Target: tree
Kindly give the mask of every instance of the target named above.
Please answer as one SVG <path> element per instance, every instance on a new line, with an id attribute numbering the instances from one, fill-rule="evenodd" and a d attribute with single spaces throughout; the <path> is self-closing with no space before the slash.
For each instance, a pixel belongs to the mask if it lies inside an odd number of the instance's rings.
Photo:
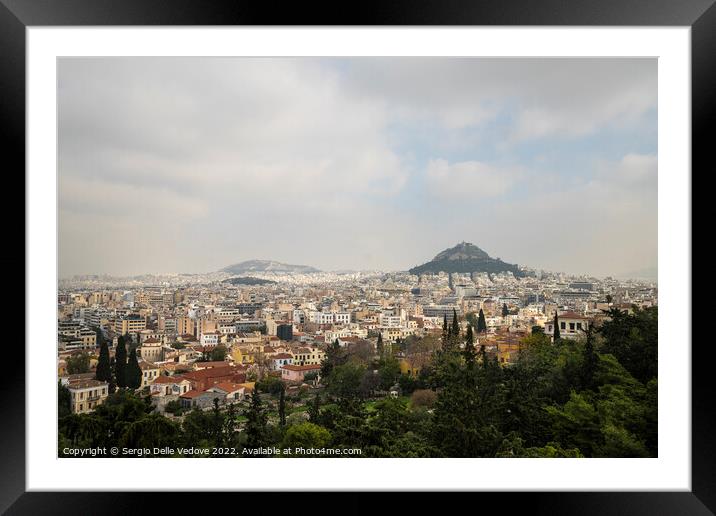
<path id="1" fill-rule="evenodd" d="M 225 361 L 227 354 L 227 347 L 222 344 L 218 344 L 211 352 L 211 361 Z"/>
<path id="2" fill-rule="evenodd" d="M 507 306 L 506 303 L 503 303 L 502 310 L 502 317 L 507 317 L 505 316 L 509 315 L 509 311 Z"/>
<path id="3" fill-rule="evenodd" d="M 450 332 L 447 319 L 447 315 L 445 314 L 444 313 L 443 322 L 443 342 L 445 342 L 449 336 Z"/>
<path id="4" fill-rule="evenodd" d="M 110 363 L 109 349 L 106 340 L 102 339 L 100 346 L 100 352 L 95 374 L 95 378 L 100 381 L 110 382 L 112 378 L 112 373 Z"/>
<path id="5" fill-rule="evenodd" d="M 285 388 L 280 389 L 278 409 L 279 419 L 279 423 L 281 427 L 286 427 L 286 413 L 285 392 Z"/>
<path id="6" fill-rule="evenodd" d="M 326 380 L 327 386 L 327 391 L 341 401 L 351 400 L 355 400 L 362 397 L 361 384 L 363 378 L 365 367 L 359 364 L 349 362 L 334 367 L 330 375 Z"/>
<path id="7" fill-rule="evenodd" d="M 294 425 L 288 428 L 281 445 L 285 448 L 322 448 L 328 445 L 331 440 L 331 434 L 327 429 L 312 422 L 306 422 Z"/>
<path id="8" fill-rule="evenodd" d="M 641 309 L 635 307 L 632 314 L 613 308 L 606 313 L 610 318 L 599 327 L 599 334 L 605 339 L 600 351 L 614 355 L 621 364 L 637 379 L 643 383 L 657 377 L 658 369 L 658 307 L 652 307 Z"/>
<path id="9" fill-rule="evenodd" d="M 321 364 L 321 377 L 325 379 L 329 377 L 334 367 L 345 363 L 348 359 L 347 354 L 344 349 L 340 345 L 338 339 L 335 339 L 333 343 L 327 347 L 325 357 Z"/>
<path id="10" fill-rule="evenodd" d="M 309 421 L 313 423 L 318 424 L 320 417 L 320 397 L 319 393 L 316 393 L 313 401 L 309 404 L 308 409 Z"/>
<path id="11" fill-rule="evenodd" d="M 467 364 L 470 366 L 474 365 L 476 358 L 476 352 L 474 344 L 474 338 L 473 334 L 472 325 L 468 323 L 466 334 L 466 339 L 464 352 L 464 356 Z"/>
<path id="12" fill-rule="evenodd" d="M 137 360 L 136 347 L 132 347 L 130 351 L 127 366 L 125 372 L 125 386 L 132 389 L 137 389 L 141 386 L 142 380 L 142 372 Z"/>
<path id="13" fill-rule="evenodd" d="M 382 332 L 379 332 L 378 335 L 376 346 L 376 350 L 378 355 L 382 357 L 384 352 L 384 347 L 383 343 Z"/>
<path id="14" fill-rule="evenodd" d="M 585 330 L 586 338 L 584 346 L 582 368 L 581 374 L 582 386 L 583 389 L 592 389 L 594 382 L 594 377 L 597 367 L 599 359 L 594 346 L 594 329 L 590 326 Z"/>
<path id="15" fill-rule="evenodd" d="M 67 372 L 70 374 L 76 374 L 85 373 L 89 372 L 90 368 L 90 359 L 88 354 L 84 352 L 74 354 L 67 359 Z"/>
<path id="16" fill-rule="evenodd" d="M 534 325 L 531 329 L 531 334 L 534 335 L 540 334 L 544 334 L 544 329 L 543 327 L 538 325 Z"/>
<path id="17" fill-rule="evenodd" d="M 479 310 L 478 319 L 478 324 L 477 331 L 478 333 L 482 333 L 487 331 L 487 326 L 485 316 L 483 311 L 482 308 Z"/>
<path id="18" fill-rule="evenodd" d="M 378 367 L 379 385 L 382 390 L 388 390 L 394 385 L 400 373 L 400 365 L 398 360 L 392 356 L 387 356 L 380 360 Z"/>
<path id="19" fill-rule="evenodd" d="M 452 330 L 451 333 L 453 337 L 457 340 L 459 340 L 460 332 L 460 328 L 457 314 L 455 309 L 453 308 Z"/>
<path id="20" fill-rule="evenodd" d="M 115 353 L 115 380 L 118 387 L 126 387 L 127 384 L 126 379 L 127 357 L 127 352 L 125 344 L 125 335 L 119 335 L 117 346 Z"/>
<path id="21" fill-rule="evenodd" d="M 268 417 L 260 397 L 258 389 L 253 389 L 249 408 L 244 411 L 244 415 L 247 419 L 244 431 L 246 435 L 245 447 L 249 448 L 259 448 L 265 444 L 267 435 L 267 425 Z"/>
<path id="22" fill-rule="evenodd" d="M 420 407 L 429 408 L 433 407 L 437 399 L 437 394 L 435 391 L 424 389 L 420 389 L 413 392 L 410 399 L 410 403 L 411 407 Z"/>
<path id="23" fill-rule="evenodd" d="M 556 311 L 555 311 L 553 323 L 554 328 L 553 333 L 553 341 L 556 342 L 560 339 L 560 333 L 558 315 Z"/>
<path id="24" fill-rule="evenodd" d="M 68 388 L 58 381 L 58 418 L 62 418 L 71 414 L 71 394 Z"/>

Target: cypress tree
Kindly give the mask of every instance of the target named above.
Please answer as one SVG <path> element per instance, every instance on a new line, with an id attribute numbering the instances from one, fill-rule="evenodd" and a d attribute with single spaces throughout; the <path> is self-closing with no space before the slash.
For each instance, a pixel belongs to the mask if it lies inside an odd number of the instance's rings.
<path id="1" fill-rule="evenodd" d="M 116 385 L 121 388 L 126 387 L 127 351 L 125 344 L 125 339 L 124 335 L 119 336 L 115 356 L 115 377 Z"/>
<path id="2" fill-rule="evenodd" d="M 447 318 L 446 314 L 444 314 L 443 323 L 443 339 L 446 339 L 449 335 L 449 329 L 448 325 Z"/>
<path id="3" fill-rule="evenodd" d="M 479 312 L 478 319 L 478 327 L 477 329 L 478 333 L 486 332 L 487 328 L 485 316 L 483 311 L 481 307 Z"/>
<path id="4" fill-rule="evenodd" d="M 315 397 L 312 403 L 308 406 L 309 421 L 315 424 L 319 424 L 320 412 L 320 398 L 318 393 L 316 393 Z"/>
<path id="5" fill-rule="evenodd" d="M 286 425 L 286 419 L 285 392 L 285 388 L 286 387 L 282 386 L 279 396 L 279 406 L 278 404 L 279 422 L 280 426 L 283 427 Z"/>
<path id="6" fill-rule="evenodd" d="M 112 373 L 110 365 L 110 361 L 109 350 L 107 342 L 103 339 L 100 346 L 100 352 L 97 366 L 95 378 L 100 381 L 109 382 L 112 378 Z"/>
<path id="7" fill-rule="evenodd" d="M 502 312 L 502 316 L 504 317 L 508 315 L 509 313 L 508 307 L 507 307 L 506 303 L 503 303 Z"/>
<path id="8" fill-rule="evenodd" d="M 465 359 L 467 363 L 470 367 L 475 364 L 476 354 L 474 344 L 474 338 L 473 334 L 472 325 L 468 323 L 466 334 L 466 339 L 464 353 Z"/>
<path id="9" fill-rule="evenodd" d="M 582 387 L 585 389 L 592 389 L 594 375 L 596 371 L 598 362 L 598 357 L 594 347 L 593 336 L 594 330 L 590 327 L 585 330 L 586 336 L 586 340 L 584 348 L 584 353 L 582 369 Z"/>
<path id="10" fill-rule="evenodd" d="M 127 365 L 125 373 L 126 379 L 126 387 L 137 389 L 141 386 L 142 380 L 142 372 L 137 360 L 136 347 L 132 347 L 130 351 Z"/>
<path id="11" fill-rule="evenodd" d="M 457 314 L 455 309 L 453 309 L 452 330 L 452 334 L 454 337 L 459 339 L 460 331 L 458 319 Z"/>
<path id="12" fill-rule="evenodd" d="M 246 437 L 246 448 L 259 448 L 265 443 L 267 418 L 258 390 L 254 387 L 249 408 L 245 410 L 244 414 L 247 420 L 245 427 Z"/>
<path id="13" fill-rule="evenodd" d="M 558 316 L 556 310 L 555 312 L 554 319 L 553 326 L 554 324 L 553 338 L 554 342 L 558 341 L 560 338 L 560 333 Z"/>
<path id="14" fill-rule="evenodd" d="M 383 356 L 384 348 L 382 336 L 382 332 L 379 332 L 379 333 L 376 345 L 376 349 L 379 356 L 381 357 Z"/>

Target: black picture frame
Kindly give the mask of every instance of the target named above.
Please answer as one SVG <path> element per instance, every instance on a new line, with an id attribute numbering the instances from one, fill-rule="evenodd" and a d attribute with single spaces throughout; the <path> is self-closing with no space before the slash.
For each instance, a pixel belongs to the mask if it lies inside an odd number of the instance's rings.
<path id="1" fill-rule="evenodd" d="M 699 170 L 705 175 L 711 152 L 707 129 L 716 119 L 716 0 L 531 0 L 436 0 L 362 1 L 348 6 L 338 2 L 330 6 L 297 2 L 274 3 L 269 2 L 178 0 L 171 1 L 147 0 L 0 0 L 0 130 L 6 149 L 7 172 L 23 176 L 25 160 L 25 29 L 32 26 L 137 25 L 426 25 L 677 26 L 691 26 L 692 62 L 692 172 Z M 479 495 L 508 507 L 526 502 L 531 514 L 711 514 L 716 508 L 716 447 L 714 440 L 713 406 L 707 345 L 692 347 L 692 492 L 508 493 Z M 25 493 L 25 355 L 13 354 L 13 368 L 3 369 L 3 403 L 0 448 L 0 510 L 12 514 L 141 514 L 154 496 L 117 493 Z M 353 493 L 342 496 L 341 504 L 353 512 L 370 510 L 373 504 L 364 494 Z M 206 510 L 205 502 L 193 495 L 176 493 L 169 511 L 199 503 Z M 422 503 L 421 496 L 404 497 L 402 512 Z M 287 500 L 300 502 L 306 497 L 293 494 Z M 691 328 L 684 328 L 684 337 L 687 342 Z M 272 498 L 270 504 L 283 503 L 279 498 Z"/>

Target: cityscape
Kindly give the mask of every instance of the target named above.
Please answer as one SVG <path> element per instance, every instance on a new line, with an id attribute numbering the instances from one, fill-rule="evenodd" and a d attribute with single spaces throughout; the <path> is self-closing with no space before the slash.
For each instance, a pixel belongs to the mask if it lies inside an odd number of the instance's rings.
<path id="1" fill-rule="evenodd" d="M 658 457 L 657 59 L 427 58 L 113 58 L 58 59 L 58 270 L 57 274 L 57 457 L 363 458 Z"/>
<path id="2" fill-rule="evenodd" d="M 148 417 L 128 423 L 114 444 L 125 443 L 126 455 L 214 456 L 220 448 L 233 457 L 258 452 L 275 456 L 287 449 L 324 450 L 332 444 L 334 454 L 366 453 L 370 456 L 462 456 L 458 449 L 435 450 L 429 436 L 402 431 L 411 424 L 433 425 L 446 386 L 440 384 L 445 364 L 468 364 L 490 376 L 524 366 L 540 346 L 551 346 L 566 354 L 583 352 L 586 337 L 597 339 L 600 329 L 612 327 L 615 312 L 637 327 L 656 313 L 658 289 L 654 282 L 584 277 L 535 270 L 495 261 L 475 245 L 463 242 L 437 255 L 425 268 L 447 263 L 454 269 L 495 267 L 509 270 L 461 272 L 322 272 L 313 268 L 260 260 L 240 263 L 210 274 L 135 277 L 81 276 L 61 281 L 58 299 L 58 372 L 68 405 L 59 411 L 80 417 L 134 402 Z M 549 444 L 529 447 L 502 434 L 503 443 L 481 443 L 485 454 L 528 456 L 583 456 L 584 450 Z M 360 435 L 353 444 L 341 418 L 356 417 L 367 427 L 384 413 L 407 420 L 375 442 Z M 81 425 L 64 427 L 61 419 L 60 455 L 69 455 L 80 440 Z M 622 453 L 651 456 L 654 443 L 634 441 Z M 491 402 L 509 406 L 512 393 L 502 392 Z M 178 448 L 178 434 L 197 433 Z M 151 417 L 164 419 L 157 435 Z M 211 429 L 217 414 L 222 420 L 217 430 Z M 630 375 L 649 375 L 638 366 Z M 579 378 L 585 365 L 579 363 L 574 374 Z M 101 449 L 99 443 L 82 448 Z M 610 345 L 600 336 L 601 347 Z"/>

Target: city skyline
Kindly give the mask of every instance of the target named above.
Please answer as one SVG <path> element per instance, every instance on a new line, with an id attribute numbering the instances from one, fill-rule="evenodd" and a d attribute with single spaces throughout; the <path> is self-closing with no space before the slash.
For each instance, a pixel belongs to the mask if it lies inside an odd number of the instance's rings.
<path id="1" fill-rule="evenodd" d="M 532 268 L 598 276 L 622 276 L 657 267 L 656 59 L 250 58 L 75 58 L 58 60 L 59 277 L 86 274 L 132 275 L 158 273 L 207 273 L 244 260 L 261 259 L 312 266 L 322 270 L 408 270 L 461 241 L 471 241 L 495 257 Z"/>

